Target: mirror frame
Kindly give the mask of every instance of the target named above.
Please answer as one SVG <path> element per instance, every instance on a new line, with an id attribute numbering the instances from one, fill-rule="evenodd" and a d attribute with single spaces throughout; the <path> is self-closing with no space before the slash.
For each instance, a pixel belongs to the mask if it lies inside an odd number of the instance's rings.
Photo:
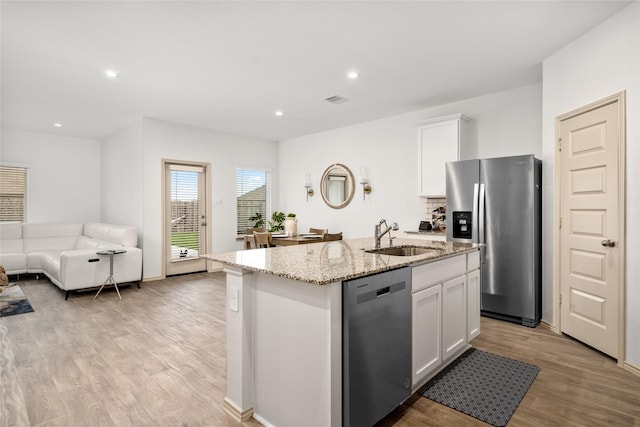
<path id="1" fill-rule="evenodd" d="M 321 179 L 320 184 L 320 191 L 323 199 L 326 204 L 330 207 L 334 209 L 341 209 L 347 206 L 352 200 L 354 196 L 355 192 L 355 180 L 354 176 L 352 172 L 346 165 L 340 163 L 336 163 L 329 166 L 324 172 Z M 339 204 L 336 204 L 330 201 L 327 196 L 326 181 L 333 170 L 337 169 L 339 168 L 344 170 L 348 176 L 348 180 L 350 180 L 350 183 L 348 183 L 348 192 L 347 196 L 343 202 Z"/>

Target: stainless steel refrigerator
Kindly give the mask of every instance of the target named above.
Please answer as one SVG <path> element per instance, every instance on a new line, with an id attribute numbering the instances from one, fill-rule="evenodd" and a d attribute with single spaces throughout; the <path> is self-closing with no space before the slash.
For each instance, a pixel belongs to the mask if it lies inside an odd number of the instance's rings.
<path id="1" fill-rule="evenodd" d="M 486 245 L 480 250 L 481 262 L 481 313 L 485 316 L 503 319 L 534 327 L 539 323 L 541 316 L 541 207 L 542 163 L 531 154 L 511 157 L 469 160 L 446 163 L 446 202 L 447 208 L 446 225 L 447 241 L 480 243 Z"/>

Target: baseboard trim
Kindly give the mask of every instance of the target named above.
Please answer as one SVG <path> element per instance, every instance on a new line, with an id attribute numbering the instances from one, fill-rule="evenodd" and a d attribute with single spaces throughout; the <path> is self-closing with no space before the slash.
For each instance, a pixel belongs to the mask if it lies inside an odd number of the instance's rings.
<path id="1" fill-rule="evenodd" d="M 561 333 L 557 326 L 552 324 L 548 322 L 543 319 L 544 320 L 541 320 L 540 324 L 543 328 L 544 329 L 548 330 L 558 335 L 561 335 Z"/>
<path id="2" fill-rule="evenodd" d="M 155 277 L 146 277 L 142 279 L 142 282 L 149 282 L 154 281 L 163 280 L 167 277 L 163 276 L 157 276 Z"/>
<path id="3" fill-rule="evenodd" d="M 210 272 L 215 272 L 222 271 L 224 267 L 224 264 L 219 262 L 207 259 L 207 271 Z"/>
<path id="4" fill-rule="evenodd" d="M 240 411 L 234 404 L 225 397 L 223 407 L 223 409 L 237 421 L 241 422 L 245 422 L 253 417 L 253 408 L 250 408 L 244 411 Z"/>
<path id="5" fill-rule="evenodd" d="M 640 376 L 640 367 L 625 361 L 623 365 L 623 368 L 628 371 L 638 376 Z"/>

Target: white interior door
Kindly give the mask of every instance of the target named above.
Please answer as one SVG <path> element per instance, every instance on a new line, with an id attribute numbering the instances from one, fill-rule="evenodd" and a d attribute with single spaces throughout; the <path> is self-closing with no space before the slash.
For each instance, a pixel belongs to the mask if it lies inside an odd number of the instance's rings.
<path id="1" fill-rule="evenodd" d="M 209 199 L 207 187 L 208 179 L 208 165 L 188 162 L 177 162 L 165 161 L 164 168 L 165 190 L 164 202 L 165 216 L 165 275 L 172 275 L 202 271 L 206 271 L 206 260 L 199 256 L 208 252 L 210 247 L 208 227 L 209 219 L 207 199 Z"/>
<path id="2" fill-rule="evenodd" d="M 560 321 L 561 331 L 615 358 L 619 357 L 621 299 L 623 287 L 622 283 L 621 264 L 625 262 L 621 257 L 624 222 L 620 220 L 619 209 L 624 209 L 623 180 L 618 177 L 624 175 L 619 166 L 621 143 L 621 125 L 619 101 L 613 101 L 558 120 L 560 199 Z"/>

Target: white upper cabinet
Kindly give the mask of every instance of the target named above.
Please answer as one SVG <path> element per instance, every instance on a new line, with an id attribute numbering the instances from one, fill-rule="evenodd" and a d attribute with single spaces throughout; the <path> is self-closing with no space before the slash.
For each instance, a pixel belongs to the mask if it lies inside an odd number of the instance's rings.
<path id="1" fill-rule="evenodd" d="M 422 197 L 446 197 L 445 184 L 445 166 L 447 162 L 475 158 L 475 151 L 470 141 L 468 130 L 470 119 L 460 114 L 455 114 L 449 116 L 437 118 L 419 123 L 418 128 L 418 176 L 419 180 L 418 187 L 418 195 Z"/>

